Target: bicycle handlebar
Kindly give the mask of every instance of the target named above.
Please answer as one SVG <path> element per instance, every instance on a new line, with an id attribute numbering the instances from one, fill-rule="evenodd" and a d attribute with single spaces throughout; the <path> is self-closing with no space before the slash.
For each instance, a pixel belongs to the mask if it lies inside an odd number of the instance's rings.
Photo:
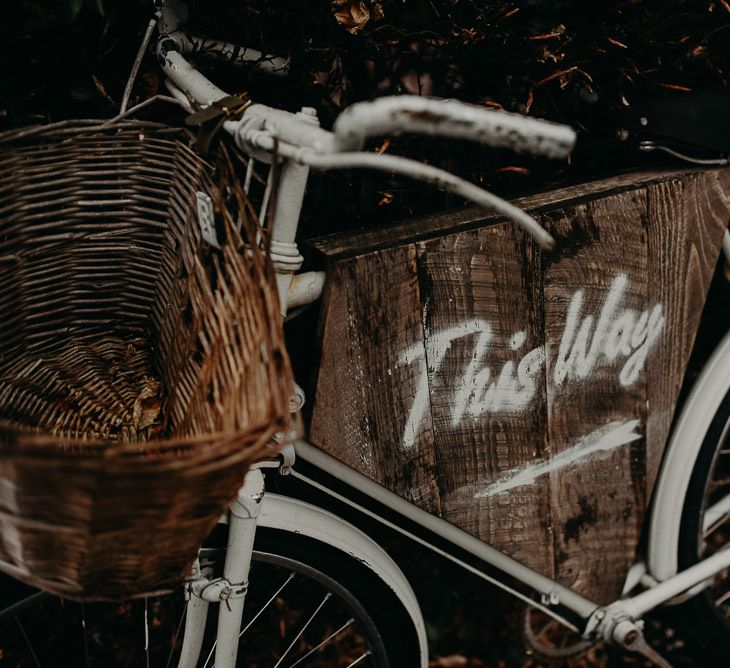
<path id="1" fill-rule="evenodd" d="M 238 146 L 253 155 L 261 151 L 267 154 L 277 153 L 290 160 L 320 170 L 346 169 L 361 168 L 392 172 L 429 183 L 458 195 L 485 209 L 491 210 L 508 218 L 520 226 L 536 240 L 539 245 L 548 250 L 554 248 L 554 238 L 534 220 L 530 215 L 494 194 L 444 170 L 399 156 L 362 152 L 320 153 L 310 147 L 294 148 L 290 143 L 280 143 L 266 130 L 251 129 L 245 134 L 237 133 L 235 124 L 229 121 L 230 125 L 227 129 L 233 133 Z"/>
<path id="2" fill-rule="evenodd" d="M 371 102 L 357 103 L 344 110 L 335 123 L 333 130 L 336 152 L 357 151 L 361 149 L 366 138 L 378 135 L 410 133 L 424 134 L 477 141 L 491 146 L 555 158 L 566 157 L 574 146 L 576 135 L 573 129 L 567 126 L 499 110 L 487 109 L 455 100 L 445 100 L 412 96 L 392 96 L 377 99 Z"/>
<path id="3" fill-rule="evenodd" d="M 497 211 L 523 227 L 544 248 L 551 248 L 554 242 L 551 236 L 531 217 L 498 197 L 460 178 L 436 168 L 403 158 L 357 153 L 368 136 L 412 132 L 479 141 L 490 145 L 552 157 L 565 157 L 575 143 L 575 132 L 569 127 L 501 111 L 489 110 L 453 100 L 441 100 L 399 95 L 353 105 L 341 113 L 331 133 L 320 128 L 313 109 L 304 109 L 296 114 L 261 105 L 251 105 L 238 120 L 226 120 L 223 125 L 241 148 L 257 158 L 269 162 L 277 153 L 316 169 L 333 169 L 351 167 L 385 169 L 435 184 L 460 195 L 485 208 Z M 183 47 L 163 32 L 157 48 L 162 69 L 174 84 L 202 104 L 209 104 L 226 95 L 190 65 L 180 52 Z M 166 28 L 176 28 L 177 16 L 173 14 Z"/>
<path id="4" fill-rule="evenodd" d="M 496 147 L 506 148 L 554 158 L 568 156 L 576 140 L 575 130 L 567 126 L 506 112 L 484 109 L 454 100 L 444 100 L 411 96 L 394 96 L 355 104 L 345 109 L 335 122 L 332 133 L 322 129 L 304 112 L 295 114 L 256 103 L 248 108 L 241 119 L 228 125 L 231 132 L 236 122 L 238 136 L 254 130 L 268 130 L 279 140 L 297 148 L 308 147 L 322 154 L 347 153 L 359 151 L 367 137 L 408 132 L 444 137 L 474 140 Z"/>

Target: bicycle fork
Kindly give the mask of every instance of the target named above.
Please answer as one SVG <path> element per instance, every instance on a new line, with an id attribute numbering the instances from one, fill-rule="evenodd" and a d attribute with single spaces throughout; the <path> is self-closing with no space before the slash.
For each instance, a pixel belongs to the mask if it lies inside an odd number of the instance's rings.
<path id="1" fill-rule="evenodd" d="M 220 607 L 216 639 L 214 647 L 215 655 L 214 664 L 216 668 L 234 668 L 236 662 L 240 631 L 257 523 L 264 494 L 264 478 L 260 469 L 252 468 L 247 474 L 235 500 L 228 511 L 229 528 L 226 553 L 222 577 L 211 580 L 203 576 L 197 561 L 192 570 L 193 578 L 186 585 L 186 593 L 188 600 L 182 649 L 178 668 L 195 668 L 198 662 L 203 641 L 209 603 L 218 603 Z M 205 666 L 209 664 L 210 654 L 206 659 Z"/>

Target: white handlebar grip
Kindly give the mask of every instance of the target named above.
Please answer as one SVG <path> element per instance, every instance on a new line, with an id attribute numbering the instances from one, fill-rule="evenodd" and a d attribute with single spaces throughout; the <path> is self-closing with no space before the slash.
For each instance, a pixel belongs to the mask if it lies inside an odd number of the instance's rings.
<path id="1" fill-rule="evenodd" d="M 554 158 L 566 157 L 575 145 L 576 135 L 573 129 L 568 126 L 503 111 L 488 109 L 454 100 L 437 99 L 414 96 L 393 96 L 354 104 L 340 115 L 334 125 L 335 145 L 338 152 L 359 151 L 368 137 L 381 135 L 411 133 L 472 140 L 492 146 Z"/>

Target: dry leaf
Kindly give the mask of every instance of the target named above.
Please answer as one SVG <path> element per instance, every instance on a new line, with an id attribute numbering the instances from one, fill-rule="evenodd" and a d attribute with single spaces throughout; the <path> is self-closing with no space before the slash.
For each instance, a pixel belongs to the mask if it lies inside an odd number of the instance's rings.
<path id="1" fill-rule="evenodd" d="M 333 2 L 332 6 L 335 11 L 335 18 L 340 25 L 344 26 L 346 30 L 352 34 L 356 34 L 364 29 L 370 20 L 381 20 L 384 16 L 382 5 L 378 2 L 373 3 L 372 9 L 362 0 L 357 0 L 350 2 Z"/>
<path id="2" fill-rule="evenodd" d="M 466 668 L 470 661 L 465 657 L 461 655 L 453 655 L 445 657 L 439 657 L 429 663 L 430 668 Z"/>
<path id="3" fill-rule="evenodd" d="M 161 404 L 159 396 L 159 382 L 151 378 L 147 378 L 144 385 L 134 403 L 133 408 L 133 426 L 137 431 L 141 431 L 155 424 L 159 419 Z"/>

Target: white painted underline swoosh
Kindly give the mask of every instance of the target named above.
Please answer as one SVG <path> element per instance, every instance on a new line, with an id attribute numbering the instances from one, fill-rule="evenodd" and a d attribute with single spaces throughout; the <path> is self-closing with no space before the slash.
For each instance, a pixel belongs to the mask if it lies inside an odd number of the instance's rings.
<path id="1" fill-rule="evenodd" d="M 639 424 L 639 420 L 632 420 L 623 422 L 615 421 L 601 427 L 590 433 L 574 446 L 558 454 L 550 460 L 535 463 L 523 468 L 515 468 L 504 476 L 481 491 L 475 494 L 475 498 L 491 496 L 501 494 L 517 487 L 533 484 L 538 477 L 563 468 L 575 465 L 590 457 L 597 460 L 604 459 L 616 448 L 642 438 L 642 434 L 635 431 Z"/>

